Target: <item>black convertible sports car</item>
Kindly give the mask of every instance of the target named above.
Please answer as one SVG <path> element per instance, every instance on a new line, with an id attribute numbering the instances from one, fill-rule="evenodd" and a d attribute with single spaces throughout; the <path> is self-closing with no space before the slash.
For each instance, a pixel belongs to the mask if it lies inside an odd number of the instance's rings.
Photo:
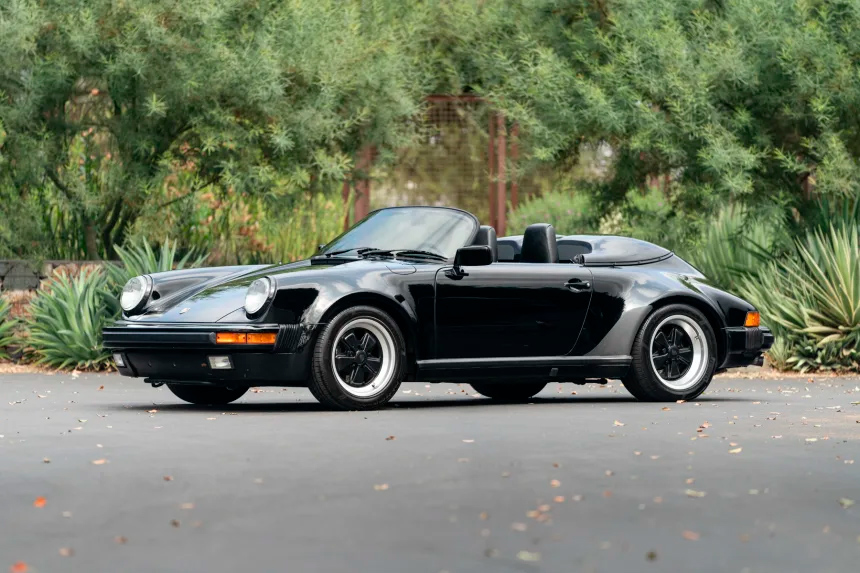
<path id="1" fill-rule="evenodd" d="M 700 272 L 671 252 L 650 243 L 624 237 L 579 235 L 557 237 L 551 224 L 532 224 L 519 236 L 497 238 L 493 227 L 481 226 L 475 216 L 457 209 L 433 207 L 396 207 L 375 211 L 306 260 L 288 264 L 222 267 L 175 271 L 135 277 L 125 285 L 122 294 L 123 319 L 104 329 L 104 342 L 122 375 L 141 377 L 154 386 L 166 384 L 177 397 L 193 403 L 222 404 L 238 399 L 252 386 L 306 386 L 321 403 L 339 409 L 379 408 L 393 397 L 402 381 L 468 381 L 478 393 L 500 400 L 526 400 L 539 392 L 549 382 L 599 382 L 617 377 L 640 400 L 689 400 L 704 392 L 715 372 L 729 367 L 762 364 L 762 353 L 774 343 L 771 331 L 759 325 L 759 314 L 748 302 L 708 285 Z"/>

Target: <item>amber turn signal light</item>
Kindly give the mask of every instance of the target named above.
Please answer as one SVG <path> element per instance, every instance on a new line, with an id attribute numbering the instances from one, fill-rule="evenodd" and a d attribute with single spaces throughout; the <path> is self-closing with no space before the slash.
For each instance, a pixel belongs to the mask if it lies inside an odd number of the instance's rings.
<path id="1" fill-rule="evenodd" d="M 276 333 L 246 333 L 224 332 L 218 332 L 216 335 L 216 344 L 274 344 L 276 341 Z"/>
<path id="2" fill-rule="evenodd" d="M 216 333 L 216 343 L 221 344 L 243 344 L 247 343 L 247 337 L 245 333 L 221 332 Z"/>
<path id="3" fill-rule="evenodd" d="M 274 344 L 276 340 L 276 333 L 247 333 L 247 344 Z"/>
<path id="4" fill-rule="evenodd" d="M 760 324 L 760 313 L 757 311 L 751 311 L 747 313 L 744 325 L 746 327 L 758 327 Z"/>

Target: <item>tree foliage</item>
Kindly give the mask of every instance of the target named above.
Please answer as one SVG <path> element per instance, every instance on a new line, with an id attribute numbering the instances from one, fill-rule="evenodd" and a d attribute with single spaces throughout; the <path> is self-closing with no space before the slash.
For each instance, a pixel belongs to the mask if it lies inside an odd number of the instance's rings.
<path id="1" fill-rule="evenodd" d="M 537 163 L 567 170 L 585 148 L 611 148 L 611 167 L 587 188 L 595 204 L 610 211 L 659 180 L 673 215 L 700 225 L 724 203 L 743 203 L 753 217 L 762 209 L 801 222 L 822 197 L 835 205 L 859 194 L 860 2 L 852 0 L 484 0 L 405 2 L 397 0 L 206 0 L 133 2 L 129 0 L 10 0 L 0 5 L 0 185 L 6 217 L 14 212 L 19 218 L 0 229 L 0 243 L 19 254 L 41 238 L 21 221 L 35 220 L 54 246 L 77 257 L 111 256 L 140 216 L 194 200 L 202 189 L 229 202 L 261 196 L 270 208 L 289 203 L 295 191 L 316 193 L 345 178 L 367 176 L 355 168 L 355 153 L 370 143 L 378 148 L 378 162 L 389 161 L 419 133 L 424 96 L 433 93 L 478 93 L 520 126 L 524 168 Z"/>

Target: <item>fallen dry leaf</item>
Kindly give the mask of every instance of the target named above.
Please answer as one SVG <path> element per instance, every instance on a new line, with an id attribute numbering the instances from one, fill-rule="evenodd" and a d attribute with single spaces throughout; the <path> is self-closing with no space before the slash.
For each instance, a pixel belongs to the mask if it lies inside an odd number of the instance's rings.
<path id="1" fill-rule="evenodd" d="M 616 419 L 613 423 L 614 426 L 625 426 L 625 424 L 617 420 Z"/>
<path id="2" fill-rule="evenodd" d="M 105 459 L 96 459 L 98 460 L 93 460 L 92 463 L 94 465 L 103 465 L 107 463 L 107 460 Z"/>
<path id="3" fill-rule="evenodd" d="M 810 443 L 815 442 L 819 441 L 818 440 L 817 438 L 806 438 L 805 441 Z"/>
<path id="4" fill-rule="evenodd" d="M 74 550 L 68 547 L 64 547 L 59 549 L 59 554 L 62 556 L 66 557 L 70 557 L 74 555 Z"/>
<path id="5" fill-rule="evenodd" d="M 706 496 L 706 492 L 702 491 L 699 491 L 691 489 L 685 489 L 685 494 L 689 497 L 702 498 Z"/>
<path id="6" fill-rule="evenodd" d="M 559 480 L 555 479 L 554 479 L 550 481 L 550 486 L 554 488 L 557 488 L 561 486 L 561 482 Z"/>
<path id="7" fill-rule="evenodd" d="M 538 552 L 531 552 L 523 550 L 517 553 L 517 558 L 523 561 L 529 562 L 533 562 L 540 561 L 542 555 Z"/>
<path id="8" fill-rule="evenodd" d="M 473 439 L 463 439 L 462 442 L 465 443 L 474 443 L 475 440 Z"/>
<path id="9" fill-rule="evenodd" d="M 181 523 L 180 521 L 176 519 L 172 519 L 170 523 L 173 527 L 178 528 L 180 527 Z"/>
<path id="10" fill-rule="evenodd" d="M 163 475 L 163 480 L 167 482 L 172 481 L 173 481 L 174 478 L 173 477 L 169 475 L 165 475 L 164 477 Z"/>
<path id="11" fill-rule="evenodd" d="M 151 409 L 153 410 L 148 410 L 147 413 L 153 414 L 158 412 L 158 410 L 156 409 Z"/>
<path id="12" fill-rule="evenodd" d="M 486 512 L 481 512 L 479 516 L 480 519 L 483 520 L 487 520 L 488 518 L 488 513 Z"/>
<path id="13" fill-rule="evenodd" d="M 511 524 L 511 528 L 516 531 L 520 531 L 521 532 L 526 531 L 527 527 L 526 523 L 516 522 Z"/>
<path id="14" fill-rule="evenodd" d="M 664 411 L 669 411 L 672 409 L 669 407 L 662 407 L 661 410 Z"/>
<path id="15" fill-rule="evenodd" d="M 43 508 L 46 504 L 46 498 L 41 496 L 39 496 L 34 500 L 33 505 L 34 507 L 39 508 Z"/>
<path id="16" fill-rule="evenodd" d="M 105 386 L 104 388 L 104 385 L 102 385 L 97 389 L 100 391 L 104 390 Z"/>
<path id="17" fill-rule="evenodd" d="M 127 543 L 128 539 L 124 536 L 115 536 L 114 538 L 114 542 L 118 544 L 123 544 Z"/>
<path id="18" fill-rule="evenodd" d="M 182 503 L 179 507 L 184 510 L 189 510 L 194 509 L 195 506 L 194 503 L 186 502 L 188 503 Z"/>
<path id="19" fill-rule="evenodd" d="M 693 541 L 697 540 L 700 538 L 700 534 L 696 532 L 688 530 L 686 530 L 682 533 L 682 537 L 685 539 Z"/>
<path id="20" fill-rule="evenodd" d="M 382 483 L 384 484 L 376 484 L 373 486 L 375 491 L 384 491 L 389 489 L 389 485 L 386 483 Z"/>
<path id="21" fill-rule="evenodd" d="M 846 509 L 852 506 L 856 503 L 854 500 L 846 498 L 841 498 L 839 501 L 840 506 L 845 509 Z"/>
<path id="22" fill-rule="evenodd" d="M 391 436 L 385 437 L 386 441 L 391 441 L 396 439 L 397 438 L 393 435 L 389 435 Z"/>
<path id="23" fill-rule="evenodd" d="M 49 463 L 52 461 L 48 458 L 47 457 L 43 458 L 43 463 Z"/>
<path id="24" fill-rule="evenodd" d="M 731 454 L 736 454 L 741 452 L 742 451 L 742 447 L 736 447 L 738 448 L 730 449 L 729 452 Z"/>
<path id="25" fill-rule="evenodd" d="M 10 567 L 10 573 L 26 573 L 29 569 L 28 565 L 24 561 L 19 561 L 15 563 Z"/>
<path id="26" fill-rule="evenodd" d="M 554 498 L 554 502 L 559 503 L 564 503 L 565 501 L 565 497 L 563 496 L 555 496 Z"/>

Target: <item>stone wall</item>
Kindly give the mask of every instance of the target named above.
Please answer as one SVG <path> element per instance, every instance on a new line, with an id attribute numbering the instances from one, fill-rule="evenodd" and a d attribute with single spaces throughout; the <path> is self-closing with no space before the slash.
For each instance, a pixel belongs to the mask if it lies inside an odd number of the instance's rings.
<path id="1" fill-rule="evenodd" d="M 77 268 L 87 265 L 103 265 L 105 261 L 84 261 L 50 260 L 37 264 L 23 260 L 0 260 L 0 292 L 17 291 L 34 291 L 38 289 L 42 281 L 52 276 L 55 270 L 62 267 L 73 267 Z"/>

